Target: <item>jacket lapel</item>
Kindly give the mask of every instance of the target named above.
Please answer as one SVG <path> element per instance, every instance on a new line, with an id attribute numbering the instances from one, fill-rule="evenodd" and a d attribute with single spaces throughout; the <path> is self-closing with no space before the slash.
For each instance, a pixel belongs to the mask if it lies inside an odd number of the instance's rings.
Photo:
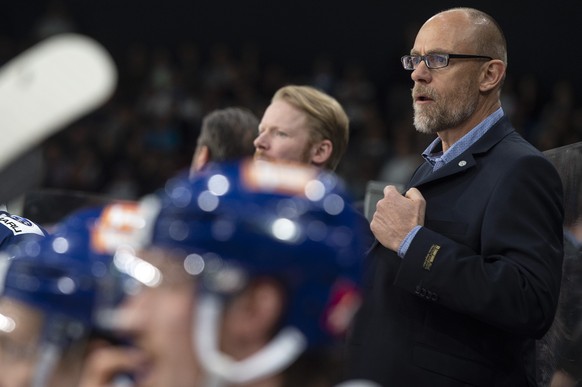
<path id="1" fill-rule="evenodd" d="M 466 171 L 476 165 L 475 155 L 486 152 L 494 146 L 505 137 L 514 131 L 507 117 L 503 116 L 496 124 L 487 131 L 487 133 L 467 150 L 435 172 L 432 171 L 432 165 L 427 162 L 423 163 L 417 170 L 412 177 L 407 187 L 417 187 L 424 184 Z"/>

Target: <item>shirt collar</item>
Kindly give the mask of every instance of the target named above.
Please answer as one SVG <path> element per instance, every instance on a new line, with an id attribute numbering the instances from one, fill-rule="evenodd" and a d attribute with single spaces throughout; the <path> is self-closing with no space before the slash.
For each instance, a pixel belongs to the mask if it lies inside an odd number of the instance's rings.
<path id="1" fill-rule="evenodd" d="M 442 142 L 438 136 L 425 150 L 422 154 L 423 158 L 432 165 L 434 170 L 438 169 L 464 152 L 475 143 L 495 124 L 503 117 L 504 113 L 502 108 L 500 107 L 467 133 L 450 147 L 446 152 L 442 153 Z"/>

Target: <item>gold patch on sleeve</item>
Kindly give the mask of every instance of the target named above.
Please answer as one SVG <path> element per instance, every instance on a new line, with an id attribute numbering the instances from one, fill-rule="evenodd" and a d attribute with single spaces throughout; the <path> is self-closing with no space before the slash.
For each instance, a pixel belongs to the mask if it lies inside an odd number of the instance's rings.
<path id="1" fill-rule="evenodd" d="M 428 253 L 425 258 L 423 265 L 423 268 L 428 271 L 431 269 L 432 265 L 437 254 L 440 249 L 440 245 L 432 245 Z"/>

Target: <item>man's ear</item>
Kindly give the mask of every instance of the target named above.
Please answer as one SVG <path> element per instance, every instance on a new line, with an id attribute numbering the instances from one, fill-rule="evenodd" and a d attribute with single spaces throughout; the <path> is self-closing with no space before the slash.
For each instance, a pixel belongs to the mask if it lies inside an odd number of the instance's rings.
<path id="1" fill-rule="evenodd" d="M 249 305 L 251 310 L 250 311 L 255 317 L 257 324 L 264 327 L 264 331 L 271 335 L 272 331 L 276 328 L 283 313 L 285 300 L 283 291 L 280 285 L 275 281 L 267 279 L 261 279 L 253 283 L 249 289 L 250 295 L 250 300 Z"/>
<path id="2" fill-rule="evenodd" d="M 495 88 L 502 82 L 505 75 L 506 66 L 504 62 L 500 60 L 494 59 L 486 63 L 482 73 L 482 76 L 480 84 L 480 90 L 483 92 L 487 92 Z"/>
<path id="3" fill-rule="evenodd" d="M 222 347 L 224 352 L 236 358 L 243 358 L 262 348 L 271 338 L 278 325 L 284 309 L 285 298 L 283 290 L 279 284 L 272 280 L 266 279 L 259 279 L 251 284 L 244 292 L 228 303 L 225 313 Z"/>
<path id="4" fill-rule="evenodd" d="M 190 168 L 190 177 L 192 177 L 196 172 L 200 171 L 203 167 L 209 163 L 211 155 L 208 146 L 204 145 L 197 146 L 193 156 Z"/>
<path id="5" fill-rule="evenodd" d="M 328 161 L 331 156 L 333 149 L 333 144 L 329 139 L 325 139 L 320 142 L 314 145 L 312 149 L 311 162 L 317 166 L 321 166 L 328 162 Z"/>

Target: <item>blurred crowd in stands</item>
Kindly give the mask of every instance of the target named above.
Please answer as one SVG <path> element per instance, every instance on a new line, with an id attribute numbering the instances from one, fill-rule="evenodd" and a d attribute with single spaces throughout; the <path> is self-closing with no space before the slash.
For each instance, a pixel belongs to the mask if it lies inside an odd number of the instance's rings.
<path id="1" fill-rule="evenodd" d="M 260 118 L 274 91 L 286 84 L 307 84 L 320 88 L 338 99 L 349 115 L 351 133 L 349 147 L 337 171 L 347 182 L 355 198 L 362 199 L 367 180 L 382 180 L 402 184 L 421 161 L 420 154 L 433 138 L 416 133 L 412 123 L 411 79 L 405 70 L 388 81 L 377 81 L 367 71 L 366 66 L 355 62 L 343 63 L 324 55 L 314 58 L 311 71 L 299 73 L 291 66 L 270 61 L 268 52 L 253 44 L 234 47 L 218 42 L 210 48 L 201 49 L 194 38 L 171 45 L 150 45 L 138 42 L 119 52 L 112 52 L 119 70 L 119 82 L 116 94 L 105 106 L 50 138 L 43 146 L 46 161 L 43 187 L 93 192 L 131 199 L 153 191 L 178 171 L 189 166 L 202 117 L 215 108 L 234 106 L 248 107 Z M 567 82 L 557 82 L 549 86 L 533 75 L 512 73 L 510 64 L 502 98 L 504 109 L 523 136 L 542 151 L 582 140 L 582 103 L 577 98 L 575 85 Z M 35 41 L 59 32 L 73 31 L 91 36 L 91 31 L 78 30 L 71 15 L 61 8 L 49 9 L 31 28 L 35 37 L 19 40 L 8 36 L 0 37 L 0 63 L 4 63 Z"/>

